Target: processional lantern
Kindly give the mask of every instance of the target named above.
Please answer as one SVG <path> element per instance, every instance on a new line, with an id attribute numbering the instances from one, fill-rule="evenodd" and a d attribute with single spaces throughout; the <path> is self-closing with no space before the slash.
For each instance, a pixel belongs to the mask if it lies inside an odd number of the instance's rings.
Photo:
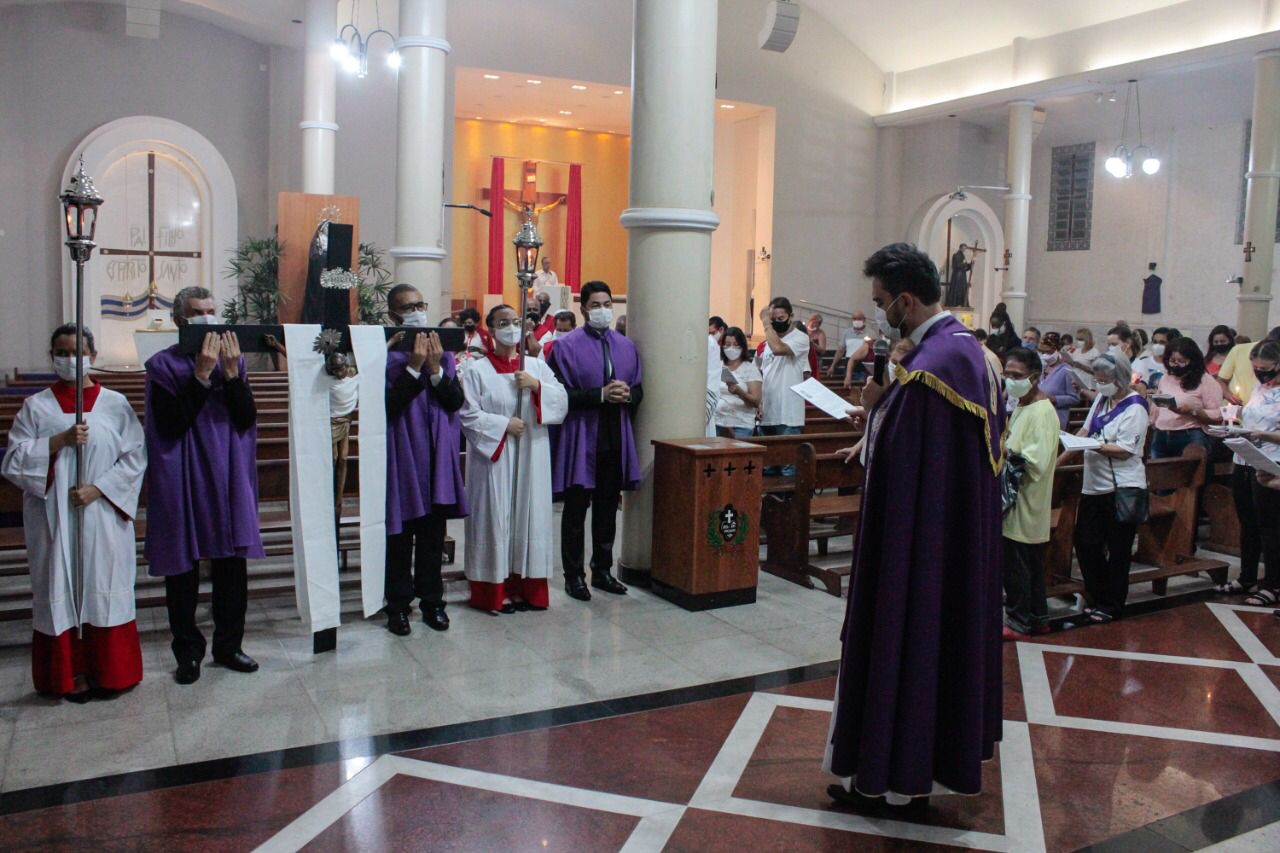
<path id="1" fill-rule="evenodd" d="M 540 248 L 543 243 L 531 218 L 526 218 L 513 241 L 516 251 L 517 277 L 526 289 L 536 276 L 536 270 Z"/>
<path id="2" fill-rule="evenodd" d="M 98 193 L 92 179 L 85 171 L 83 158 L 80 158 L 77 168 L 60 197 L 64 212 L 66 240 L 73 262 L 82 263 L 88 260 L 89 254 L 95 246 L 94 240 L 98 209 L 104 201 Z"/>

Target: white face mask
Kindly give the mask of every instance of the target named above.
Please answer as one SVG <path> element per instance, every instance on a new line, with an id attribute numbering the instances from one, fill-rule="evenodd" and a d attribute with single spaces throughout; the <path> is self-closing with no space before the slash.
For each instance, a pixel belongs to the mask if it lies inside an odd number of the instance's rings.
<path id="1" fill-rule="evenodd" d="M 726 347 L 723 352 L 726 359 L 730 361 L 734 361 L 740 358 L 742 354 L 741 348 L 737 347 Z"/>
<path id="2" fill-rule="evenodd" d="M 1124 355 L 1123 348 L 1119 345 L 1113 345 L 1108 347 L 1108 354 L 1113 356 L 1117 356 Z"/>
<path id="3" fill-rule="evenodd" d="M 1104 384 L 1099 384 L 1096 389 L 1098 394 L 1108 398 L 1113 397 L 1118 391 L 1118 386 L 1113 383 L 1106 383 Z"/>
<path id="4" fill-rule="evenodd" d="M 613 323 L 613 312 L 611 308 L 601 307 L 589 309 L 588 316 L 588 321 L 591 327 L 600 330 L 606 329 Z"/>
<path id="5" fill-rule="evenodd" d="M 413 311 L 402 316 L 400 326 L 425 328 L 427 325 L 427 317 L 425 311 Z"/>
<path id="6" fill-rule="evenodd" d="M 506 346 L 513 346 L 517 344 L 521 337 L 521 329 L 517 326 L 509 326 L 497 330 L 495 336 L 498 342 Z"/>
<path id="7" fill-rule="evenodd" d="M 566 336 L 571 333 L 568 331 L 555 331 L 553 334 L 553 339 L 558 340 Z"/>
<path id="8" fill-rule="evenodd" d="M 190 325 L 213 325 L 217 323 L 217 318 L 212 315 L 202 314 L 186 318 L 186 323 Z"/>
<path id="9" fill-rule="evenodd" d="M 1160 358 L 1164 356 L 1166 349 L 1166 344 L 1151 344 L 1151 353 L 1156 358 Z"/>
<path id="10" fill-rule="evenodd" d="M 863 331 L 865 328 L 865 322 L 860 320 L 855 320 L 852 324 L 852 329 L 859 332 Z"/>
<path id="11" fill-rule="evenodd" d="M 54 356 L 53 361 L 54 371 L 59 378 L 66 382 L 74 382 L 76 377 L 76 358 L 68 356 Z M 83 366 L 82 371 L 87 374 L 90 364 L 90 358 L 83 356 L 79 358 Z"/>
<path id="12" fill-rule="evenodd" d="M 1054 352 L 1043 355 L 1042 358 L 1043 363 L 1047 366 L 1053 366 L 1059 363 L 1061 356 L 1059 352 Z"/>
<path id="13" fill-rule="evenodd" d="M 1006 392 L 1010 398 L 1020 400 L 1030 392 L 1032 385 L 1030 378 L 1019 379 L 1005 378 L 1005 384 Z"/>

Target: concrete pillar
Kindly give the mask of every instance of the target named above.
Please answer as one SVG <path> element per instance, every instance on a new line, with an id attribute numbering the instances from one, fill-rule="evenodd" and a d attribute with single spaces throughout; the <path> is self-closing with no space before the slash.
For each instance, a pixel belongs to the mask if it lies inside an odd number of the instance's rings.
<path id="1" fill-rule="evenodd" d="M 1255 80 L 1244 233 L 1245 243 L 1244 279 L 1238 299 L 1238 332 L 1259 341 L 1268 331 L 1274 261 L 1277 201 L 1280 190 L 1280 51 L 1261 52 L 1255 59 Z"/>
<path id="2" fill-rule="evenodd" d="M 1028 250 L 1028 226 L 1031 196 L 1030 181 L 1034 104 L 1030 101 L 1016 101 L 1009 104 L 1009 123 L 1007 169 L 1007 181 L 1010 188 L 1004 197 L 1005 201 L 1004 229 L 1007 261 L 1002 299 L 1006 304 L 1011 321 L 1016 329 L 1021 330 L 1025 321 L 1026 283 L 1026 262 Z"/>
<path id="3" fill-rule="evenodd" d="M 447 0 L 401 0 L 399 10 L 400 35 L 396 44 L 401 57 L 398 84 L 397 155 L 397 194 L 395 242 L 389 253 L 395 258 L 395 278 L 417 288 L 427 301 L 429 318 L 433 323 L 449 313 L 448 294 L 443 292 L 443 268 L 447 253 L 443 244 L 442 218 L 444 195 L 444 153 L 446 122 L 446 57 L 451 48 L 445 37 Z"/>
<path id="4" fill-rule="evenodd" d="M 709 309 L 711 234 L 720 222 L 711 208 L 714 160 L 716 51 L 718 2 L 714 0 L 634 0 L 631 146 L 629 204 L 620 223 L 630 231 L 627 299 L 628 335 L 634 339 L 643 360 L 645 396 L 636 421 L 636 442 L 645 479 L 639 491 L 627 494 L 624 503 L 624 533 L 620 563 L 623 577 L 644 585 L 650 568 L 653 497 L 651 440 L 704 435 L 707 351 L 706 324 Z"/>
<path id="5" fill-rule="evenodd" d="M 303 134 L 303 192 L 318 194 L 333 194 L 335 184 L 336 108 L 335 63 L 329 51 L 338 33 L 336 18 L 336 0 L 307 0 L 305 10 L 305 68 L 303 118 L 299 125 Z"/>

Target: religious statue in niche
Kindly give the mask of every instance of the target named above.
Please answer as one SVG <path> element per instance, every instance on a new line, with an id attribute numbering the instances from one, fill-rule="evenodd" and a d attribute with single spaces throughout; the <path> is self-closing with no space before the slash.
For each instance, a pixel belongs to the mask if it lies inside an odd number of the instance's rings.
<path id="1" fill-rule="evenodd" d="M 1162 278 L 1155 273 L 1157 262 L 1150 262 L 1148 266 L 1149 275 L 1143 281 L 1142 314 L 1157 314 L 1161 312 L 1161 292 Z"/>
<path id="2" fill-rule="evenodd" d="M 966 307 L 970 305 L 969 294 L 972 282 L 972 271 L 978 254 L 987 251 L 978 246 L 976 240 L 973 246 L 962 243 L 950 259 L 948 284 L 945 303 L 947 307 Z"/>

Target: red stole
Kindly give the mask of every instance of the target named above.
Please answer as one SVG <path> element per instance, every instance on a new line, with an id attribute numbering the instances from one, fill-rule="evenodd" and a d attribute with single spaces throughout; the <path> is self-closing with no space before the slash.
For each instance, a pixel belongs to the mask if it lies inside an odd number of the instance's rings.
<path id="1" fill-rule="evenodd" d="M 51 389 L 64 414 L 75 414 L 75 387 L 73 383 L 58 380 L 51 387 Z M 88 412 L 92 410 L 101 390 L 101 385 L 95 383 L 84 389 L 83 394 L 84 411 Z"/>

